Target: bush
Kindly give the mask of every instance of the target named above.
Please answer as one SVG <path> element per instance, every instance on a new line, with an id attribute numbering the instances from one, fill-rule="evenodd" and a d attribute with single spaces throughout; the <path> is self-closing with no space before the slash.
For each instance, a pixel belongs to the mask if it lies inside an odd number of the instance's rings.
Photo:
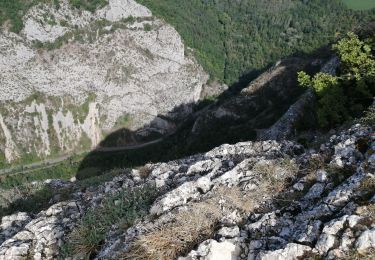
<path id="1" fill-rule="evenodd" d="M 370 107 L 365 113 L 365 115 L 360 119 L 360 123 L 362 123 L 362 124 L 371 126 L 375 124 L 375 107 Z"/>
<path id="2" fill-rule="evenodd" d="M 108 4 L 108 1 L 106 0 L 70 0 L 70 4 L 74 7 L 78 9 L 83 9 L 91 12 L 95 12 L 97 9 L 102 7 Z"/>
<path id="3" fill-rule="evenodd" d="M 147 215 L 149 207 L 156 197 L 157 193 L 156 189 L 151 186 L 144 186 L 143 188 L 127 189 L 117 194 L 105 199 L 99 207 L 90 209 L 68 237 L 67 243 L 63 246 L 62 251 L 63 257 L 67 257 L 73 255 L 78 254 L 88 259 L 96 253 L 100 248 L 100 246 L 104 240 L 106 234 L 113 225 L 117 225 L 119 228 L 124 230 L 133 224 L 138 219 L 146 215 Z"/>
<path id="4" fill-rule="evenodd" d="M 311 87 L 316 94 L 318 98 L 317 116 L 320 127 L 327 128 L 336 126 L 353 117 L 360 115 L 366 107 L 370 105 L 375 94 L 375 63 L 374 54 L 375 44 L 372 38 L 361 40 L 358 36 L 353 33 L 349 33 L 346 37 L 332 47 L 337 53 L 340 58 L 341 62 L 338 76 L 334 76 L 321 72 L 312 77 L 303 72 L 298 72 L 298 78 L 299 84 L 303 87 Z"/>

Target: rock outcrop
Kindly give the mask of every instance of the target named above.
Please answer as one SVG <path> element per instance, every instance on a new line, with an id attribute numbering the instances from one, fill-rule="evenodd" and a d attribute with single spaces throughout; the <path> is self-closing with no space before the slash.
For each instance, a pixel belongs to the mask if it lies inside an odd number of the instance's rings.
<path id="1" fill-rule="evenodd" d="M 142 135 L 156 134 L 161 136 L 174 130 L 175 124 L 190 112 L 189 107 L 200 98 L 202 87 L 206 82 L 208 77 L 190 54 L 185 53 L 185 47 L 175 29 L 153 16 L 149 10 L 132 0 L 110 0 L 108 5 L 93 13 L 88 11 L 75 9 L 70 5 L 68 0 L 64 0 L 56 7 L 53 3 L 39 4 L 31 8 L 23 18 L 25 27 L 19 35 L 4 30 L 0 31 L 0 90 L 2 94 L 0 100 L 0 160 L 10 162 L 26 157 L 36 159 L 79 150 L 88 150 L 96 146 L 104 135 L 115 129 L 125 127 L 133 131 L 143 128 Z M 187 107 L 175 113 L 169 113 L 180 107 Z"/>
<path id="2" fill-rule="evenodd" d="M 299 144 L 287 141 L 272 141 L 244 142 L 232 145 L 223 145 L 205 153 L 166 163 L 148 164 L 146 169 L 133 169 L 96 188 L 92 188 L 74 193 L 70 201 L 61 202 L 38 214 L 19 213 L 3 218 L 0 228 L 0 259 L 22 259 L 26 257 L 37 259 L 52 259 L 62 253 L 58 249 L 62 244 L 71 242 L 70 233 L 83 223 L 78 221 L 90 211 L 102 208 L 106 198 L 125 190 L 149 187 L 154 187 L 158 194 L 149 209 L 148 214 L 123 230 L 118 222 L 109 226 L 104 240 L 90 257 L 98 259 L 132 259 L 136 256 L 142 259 L 241 259 L 307 259 L 317 257 L 325 259 L 346 259 L 374 255 L 375 245 L 375 168 L 373 158 L 375 143 L 373 127 L 355 125 L 349 129 L 333 136 L 317 150 L 306 150 Z M 113 205 L 120 205 L 121 201 L 115 201 Z M 81 254 L 78 258 L 89 257 Z"/>

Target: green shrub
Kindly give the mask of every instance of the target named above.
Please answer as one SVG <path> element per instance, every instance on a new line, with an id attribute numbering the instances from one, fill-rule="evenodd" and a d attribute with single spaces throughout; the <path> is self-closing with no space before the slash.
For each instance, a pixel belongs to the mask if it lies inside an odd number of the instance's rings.
<path id="1" fill-rule="evenodd" d="M 108 4 L 108 1 L 106 0 L 70 0 L 70 4 L 74 7 L 78 9 L 83 9 L 92 12 L 94 12 L 99 8 L 103 7 Z"/>
<path id="2" fill-rule="evenodd" d="M 365 113 L 365 115 L 360 119 L 360 123 L 365 124 L 363 125 L 368 125 L 370 126 L 375 125 L 375 107 L 370 107 Z"/>
<path id="3" fill-rule="evenodd" d="M 148 23 L 145 23 L 143 27 L 144 27 L 144 31 L 148 31 L 147 32 L 152 30 L 152 25 Z"/>
<path id="4" fill-rule="evenodd" d="M 362 40 L 354 33 L 350 33 L 345 37 L 332 47 L 337 53 L 341 61 L 338 76 L 333 76 L 322 72 L 318 73 L 312 77 L 303 72 L 298 72 L 298 82 L 303 87 L 311 87 L 318 96 L 317 116 L 319 125 L 323 128 L 327 128 L 335 126 L 353 117 L 360 115 L 367 106 L 370 105 L 375 94 L 375 61 L 374 56 L 375 44 L 373 39 L 369 38 Z"/>
<path id="5" fill-rule="evenodd" d="M 155 188 L 150 186 L 146 186 L 142 188 L 127 189 L 117 194 L 105 199 L 99 207 L 90 209 L 68 237 L 67 243 L 63 246 L 62 251 L 63 258 L 77 254 L 88 259 L 91 256 L 98 251 L 105 238 L 106 234 L 113 225 L 117 225 L 120 230 L 124 230 L 131 226 L 138 219 L 146 215 L 147 215 L 150 206 L 156 197 L 157 193 Z"/>

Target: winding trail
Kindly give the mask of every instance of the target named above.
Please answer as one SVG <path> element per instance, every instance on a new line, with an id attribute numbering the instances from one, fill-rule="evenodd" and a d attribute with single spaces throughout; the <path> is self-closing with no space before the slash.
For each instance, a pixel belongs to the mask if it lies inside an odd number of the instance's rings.
<path id="1" fill-rule="evenodd" d="M 141 144 L 135 145 L 122 146 L 114 147 L 98 147 L 92 152 L 101 152 L 103 153 L 121 151 L 130 150 L 134 150 L 142 148 L 155 144 L 162 142 L 166 137 L 161 138 L 157 139 L 156 140 Z"/>

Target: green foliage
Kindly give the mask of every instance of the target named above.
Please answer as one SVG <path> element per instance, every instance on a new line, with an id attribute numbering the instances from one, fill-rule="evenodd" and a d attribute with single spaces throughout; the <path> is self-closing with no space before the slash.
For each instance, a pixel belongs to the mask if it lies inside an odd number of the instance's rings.
<path id="1" fill-rule="evenodd" d="M 375 45 L 373 39 L 369 38 L 362 40 L 353 33 L 348 33 L 347 37 L 334 44 L 333 48 L 340 57 L 341 64 L 338 76 L 334 76 L 324 73 L 318 73 L 312 78 L 304 72 L 298 72 L 298 81 L 301 87 L 311 87 L 318 96 L 318 104 L 317 113 L 318 121 L 321 127 L 326 128 L 334 126 L 342 123 L 346 120 L 361 113 L 365 107 L 369 105 L 375 94 L 375 62 L 374 55 Z"/>
<path id="2" fill-rule="evenodd" d="M 152 25 L 148 23 L 145 23 L 144 26 L 144 30 L 147 31 L 147 32 L 152 30 Z"/>
<path id="3" fill-rule="evenodd" d="M 10 26 L 11 31 L 18 33 L 22 30 L 24 25 L 23 24 L 22 17 L 27 11 L 29 9 L 33 6 L 40 2 L 46 2 L 42 0 L 34 0 L 30 1 L 20 0 L 0 0 L 0 25 L 3 25 L 6 21 L 10 21 Z"/>
<path id="4" fill-rule="evenodd" d="M 337 78 L 331 75 L 324 73 L 318 73 L 312 78 L 307 74 L 302 71 L 298 73 L 298 81 L 301 87 L 310 87 L 311 85 L 317 95 L 323 95 L 324 92 L 327 88 L 337 86 L 338 82 Z"/>
<path id="5" fill-rule="evenodd" d="M 122 174 L 126 174 L 130 171 L 126 169 L 114 169 L 107 172 L 103 173 L 102 174 L 102 171 L 100 175 L 96 174 L 98 176 L 93 175 L 89 176 L 91 177 L 86 179 L 80 180 L 79 179 L 76 183 L 80 189 L 80 190 L 84 190 L 85 188 L 92 187 L 96 187 L 99 185 L 111 180 L 115 177 Z"/>
<path id="6" fill-rule="evenodd" d="M 374 41 L 370 38 L 364 41 L 360 40 L 358 36 L 353 33 L 348 33 L 348 37 L 344 40 L 339 41 L 337 44 L 333 45 L 333 49 L 338 53 L 343 64 L 342 69 L 343 76 L 348 80 L 355 80 L 357 83 L 363 80 L 370 80 L 374 83 L 372 80 L 374 80 L 375 72 L 375 62 L 373 54 L 374 45 Z"/>
<path id="7" fill-rule="evenodd" d="M 370 9 L 375 8 L 375 1 L 371 0 L 343 0 L 344 3 L 350 8 L 354 10 L 366 10 Z"/>
<path id="8" fill-rule="evenodd" d="M 102 7 L 108 4 L 108 1 L 106 0 L 69 0 L 70 4 L 74 7 L 78 9 L 83 9 L 91 12 L 95 12 L 97 9 Z"/>
<path id="9" fill-rule="evenodd" d="M 62 255 L 65 258 L 74 254 L 78 254 L 83 255 L 88 258 L 99 249 L 105 238 L 106 233 L 108 232 L 113 225 L 117 225 L 120 230 L 124 230 L 133 224 L 138 219 L 148 214 L 149 207 L 156 197 L 157 193 L 156 188 L 149 186 L 142 187 L 144 188 L 128 189 L 105 199 L 99 207 L 90 209 L 78 224 L 69 236 L 67 242 L 62 249 Z"/>
<path id="10" fill-rule="evenodd" d="M 34 6 L 39 3 L 53 3 L 56 9 L 60 8 L 59 0 L 0 0 L 0 26 L 4 24 L 5 22 L 10 21 L 10 28 L 12 32 L 18 33 L 22 30 L 24 26 L 22 18 L 30 8 Z M 93 12 L 98 9 L 108 4 L 108 0 L 70 0 L 70 4 L 76 8 L 86 10 Z M 56 24 L 55 19 L 51 19 L 46 22 L 52 25 Z"/>
<path id="11" fill-rule="evenodd" d="M 370 107 L 365 113 L 365 115 L 360 119 L 360 123 L 371 126 L 375 125 L 375 107 Z"/>
<path id="12" fill-rule="evenodd" d="M 4 216 L 12 214 L 15 212 L 22 212 L 37 213 L 41 210 L 45 209 L 49 204 L 49 202 L 53 195 L 53 191 L 52 188 L 46 185 L 22 185 L 16 188 L 18 190 L 12 190 L 9 192 L 16 193 L 21 193 L 22 197 L 10 202 L 9 205 L 4 205 L 3 201 L 3 197 L 0 197 L 0 218 Z M 2 195 L 5 193 L 2 191 Z"/>
<path id="13" fill-rule="evenodd" d="M 375 10 L 363 12 L 355 12 L 349 9 L 339 0 L 280 1 L 276 0 L 263 1 L 257 0 L 234 1 L 218 0 L 136 0 L 151 9 L 154 15 L 161 17 L 176 28 L 182 37 L 186 45 L 192 48 L 198 61 L 211 76 L 229 84 L 236 82 L 240 77 L 262 69 L 281 58 L 298 53 L 310 52 L 323 45 L 327 44 L 334 39 L 336 35 L 345 32 L 362 21 L 367 21 L 374 18 Z"/>
<path id="14" fill-rule="evenodd" d="M 68 180 L 76 174 L 78 169 L 78 166 L 76 162 L 74 162 L 75 158 L 71 158 L 73 159 L 68 160 L 56 165 L 47 168 L 43 168 L 32 171 L 25 173 L 21 173 L 4 175 L 0 175 L 0 189 L 9 189 L 28 183 L 35 181 L 40 181 L 48 179 L 59 179 Z M 28 169 L 24 169 L 25 172 Z"/>
<path id="15" fill-rule="evenodd" d="M 129 127 L 131 123 L 132 120 L 130 115 L 129 114 L 125 114 L 121 116 L 120 116 L 117 120 L 114 127 L 117 128 Z"/>

